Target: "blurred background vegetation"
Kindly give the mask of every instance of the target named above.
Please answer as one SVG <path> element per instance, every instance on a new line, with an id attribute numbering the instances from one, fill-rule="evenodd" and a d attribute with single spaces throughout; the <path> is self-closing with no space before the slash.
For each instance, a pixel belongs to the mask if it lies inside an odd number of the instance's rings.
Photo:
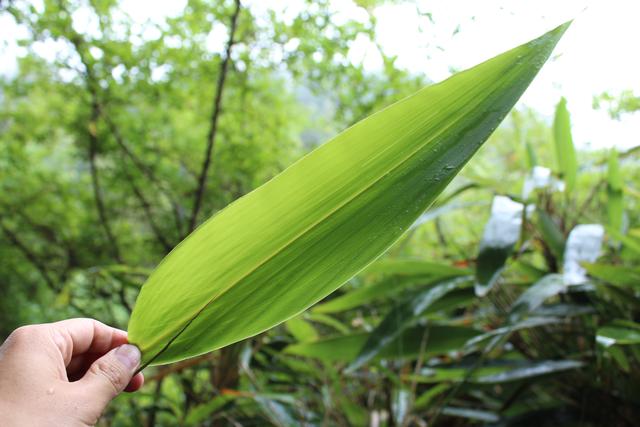
<path id="1" fill-rule="evenodd" d="M 439 200 L 385 256 L 320 304 L 264 334 L 198 358 L 148 370 L 142 392 L 119 397 L 100 421 L 105 426 L 321 425 L 325 426 L 540 425 L 633 426 L 640 417 L 640 243 L 638 149 L 575 151 L 565 101 L 549 99 L 558 108 L 553 124 L 530 109 L 516 109 Z M 350 47 L 359 36 L 375 40 L 375 9 L 381 1 L 357 0 L 370 19 L 335 21 L 329 0 L 309 1 L 307 8 L 287 19 L 277 13 L 256 14 L 239 2 L 190 0 L 182 12 L 159 25 L 132 21 L 115 0 L 44 1 L 36 7 L 29 2 L 0 1 L 0 14 L 27 29 L 17 42 L 24 49 L 15 74 L 0 78 L 0 339 L 20 325 L 86 315 L 124 329 L 140 286 L 156 264 L 201 221 L 280 172 L 287 165 L 354 122 L 429 83 L 425 76 L 408 73 L 381 49 L 383 69 L 373 72 L 347 59 Z M 595 97 L 593 106 L 607 110 L 613 120 L 640 109 L 638 97 L 632 91 Z M 53 61 L 45 58 L 41 48 L 47 40 L 62 48 Z M 212 49 L 207 41 L 213 27 L 224 36 L 220 49 Z M 93 27 L 78 22 L 91 19 Z"/>

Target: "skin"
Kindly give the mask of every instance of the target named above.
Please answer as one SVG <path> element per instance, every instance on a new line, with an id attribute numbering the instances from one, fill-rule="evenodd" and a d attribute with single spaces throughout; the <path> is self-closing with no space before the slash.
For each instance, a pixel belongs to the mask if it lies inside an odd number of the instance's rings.
<path id="1" fill-rule="evenodd" d="M 136 391 L 142 386 L 144 379 L 141 373 L 135 374 L 140 362 L 140 352 L 135 346 L 127 344 L 127 335 L 125 331 L 110 327 L 92 319 L 72 319 L 54 323 L 25 326 L 14 331 L 0 347 L 0 425 L 8 427 L 56 426 L 82 427 L 95 425 L 110 401 L 123 391 Z"/>

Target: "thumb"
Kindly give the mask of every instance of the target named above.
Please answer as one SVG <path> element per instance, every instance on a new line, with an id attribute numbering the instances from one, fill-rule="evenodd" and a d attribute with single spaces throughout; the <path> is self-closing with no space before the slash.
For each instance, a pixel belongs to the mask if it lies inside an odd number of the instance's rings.
<path id="1" fill-rule="evenodd" d="M 86 373 L 83 378 L 76 383 L 85 395 L 91 397 L 91 412 L 95 412 L 95 417 L 99 417 L 110 401 L 123 391 L 129 383 L 134 375 L 140 363 L 141 354 L 138 348 L 129 344 L 124 344 L 110 351 L 93 363 Z"/>

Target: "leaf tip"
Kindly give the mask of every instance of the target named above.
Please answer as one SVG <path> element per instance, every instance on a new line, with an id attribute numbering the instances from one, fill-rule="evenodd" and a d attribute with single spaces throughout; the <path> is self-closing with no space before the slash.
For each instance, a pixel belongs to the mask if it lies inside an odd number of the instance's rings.
<path id="1" fill-rule="evenodd" d="M 562 37 L 566 31 L 571 25 L 574 19 L 570 19 L 572 20 L 567 21 L 530 42 L 531 45 L 536 45 L 543 44 L 548 45 L 552 50 L 558 42 Z"/>

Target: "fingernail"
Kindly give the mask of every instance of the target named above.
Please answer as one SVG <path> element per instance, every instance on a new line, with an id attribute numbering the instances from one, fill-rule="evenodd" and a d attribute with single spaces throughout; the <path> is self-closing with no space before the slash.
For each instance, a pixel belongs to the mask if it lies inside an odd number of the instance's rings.
<path id="1" fill-rule="evenodd" d="M 141 354 L 139 350 L 136 346 L 128 344 L 124 344 L 115 350 L 115 355 L 129 370 L 133 371 L 138 367 L 140 362 Z"/>

